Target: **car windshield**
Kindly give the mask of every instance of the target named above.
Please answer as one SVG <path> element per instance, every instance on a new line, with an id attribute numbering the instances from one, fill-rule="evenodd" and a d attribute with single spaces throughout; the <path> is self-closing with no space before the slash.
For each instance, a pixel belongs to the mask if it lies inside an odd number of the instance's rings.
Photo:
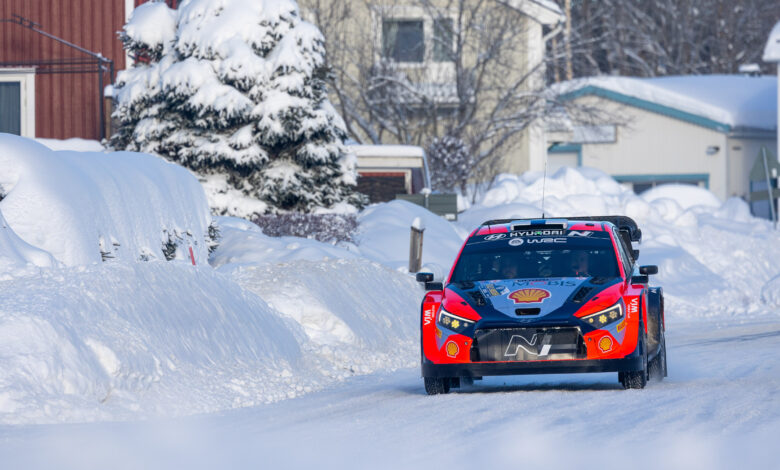
<path id="1" fill-rule="evenodd" d="M 513 246 L 506 243 L 481 243 L 471 247 L 467 244 L 456 265 L 451 282 L 479 281 L 526 278 L 593 277 L 619 277 L 619 271 L 613 246 L 608 238 L 594 239 L 572 243 L 571 239 L 555 238 L 569 242 L 547 243 L 524 243 Z"/>

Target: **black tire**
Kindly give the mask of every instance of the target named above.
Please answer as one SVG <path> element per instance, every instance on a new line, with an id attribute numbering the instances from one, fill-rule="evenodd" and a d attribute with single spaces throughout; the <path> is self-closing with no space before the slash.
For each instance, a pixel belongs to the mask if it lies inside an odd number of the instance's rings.
<path id="1" fill-rule="evenodd" d="M 647 385 L 648 373 L 648 365 L 646 343 L 645 339 L 646 335 L 642 334 L 642 339 L 638 346 L 641 347 L 641 353 L 643 366 L 641 370 L 635 371 L 629 371 L 618 373 L 619 380 L 625 389 L 642 389 Z M 640 331 L 644 330 L 643 327 L 640 323 Z"/>
<path id="2" fill-rule="evenodd" d="M 665 336 L 663 330 L 661 333 L 661 338 L 660 349 L 656 357 L 651 360 L 649 364 L 649 375 L 652 380 L 662 381 L 667 375 L 667 363 L 666 359 Z"/>
<path id="3" fill-rule="evenodd" d="M 450 390 L 450 378 L 424 377 L 425 390 L 428 395 L 447 394 Z"/>

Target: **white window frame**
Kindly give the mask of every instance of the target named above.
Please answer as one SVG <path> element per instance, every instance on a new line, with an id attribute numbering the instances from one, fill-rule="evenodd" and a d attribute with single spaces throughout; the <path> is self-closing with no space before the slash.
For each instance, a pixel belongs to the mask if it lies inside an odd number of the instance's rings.
<path id="1" fill-rule="evenodd" d="M 35 137 L 35 68 L 0 68 L 0 82 L 16 82 L 20 83 L 20 102 L 21 136 L 31 138 Z"/>
<path id="2" fill-rule="evenodd" d="M 454 63 L 448 61 L 438 62 L 433 60 L 434 28 L 434 19 L 424 7 L 404 5 L 400 6 L 395 5 L 391 6 L 375 6 L 371 11 L 375 34 L 374 41 L 376 54 L 375 62 L 383 61 L 383 20 L 388 19 L 403 21 L 423 21 L 424 56 L 422 62 L 395 62 L 399 67 L 407 69 L 425 69 L 433 82 L 455 82 L 454 72 L 455 70 Z M 449 18 L 456 24 L 456 16 L 451 12 L 447 15 L 443 15 L 444 18 Z M 453 34 L 453 50 L 455 46 L 456 38 Z"/>

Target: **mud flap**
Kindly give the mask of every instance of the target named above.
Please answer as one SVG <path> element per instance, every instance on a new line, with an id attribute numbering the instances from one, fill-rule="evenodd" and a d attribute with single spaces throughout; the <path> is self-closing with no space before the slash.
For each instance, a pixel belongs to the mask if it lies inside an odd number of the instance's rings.
<path id="1" fill-rule="evenodd" d="M 662 288 L 658 287 L 648 288 L 647 299 L 648 308 L 647 317 L 648 326 L 647 331 L 647 342 L 648 358 L 652 359 L 660 352 L 663 323 L 663 297 Z"/>

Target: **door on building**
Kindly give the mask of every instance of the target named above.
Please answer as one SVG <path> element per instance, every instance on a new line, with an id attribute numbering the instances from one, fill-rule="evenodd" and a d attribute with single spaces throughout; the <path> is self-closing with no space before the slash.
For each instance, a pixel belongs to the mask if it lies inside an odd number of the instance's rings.
<path id="1" fill-rule="evenodd" d="M 21 135 L 21 127 L 22 123 L 21 116 L 22 112 L 21 105 L 21 83 L 17 81 L 0 81 L 0 132 L 18 135 Z"/>

